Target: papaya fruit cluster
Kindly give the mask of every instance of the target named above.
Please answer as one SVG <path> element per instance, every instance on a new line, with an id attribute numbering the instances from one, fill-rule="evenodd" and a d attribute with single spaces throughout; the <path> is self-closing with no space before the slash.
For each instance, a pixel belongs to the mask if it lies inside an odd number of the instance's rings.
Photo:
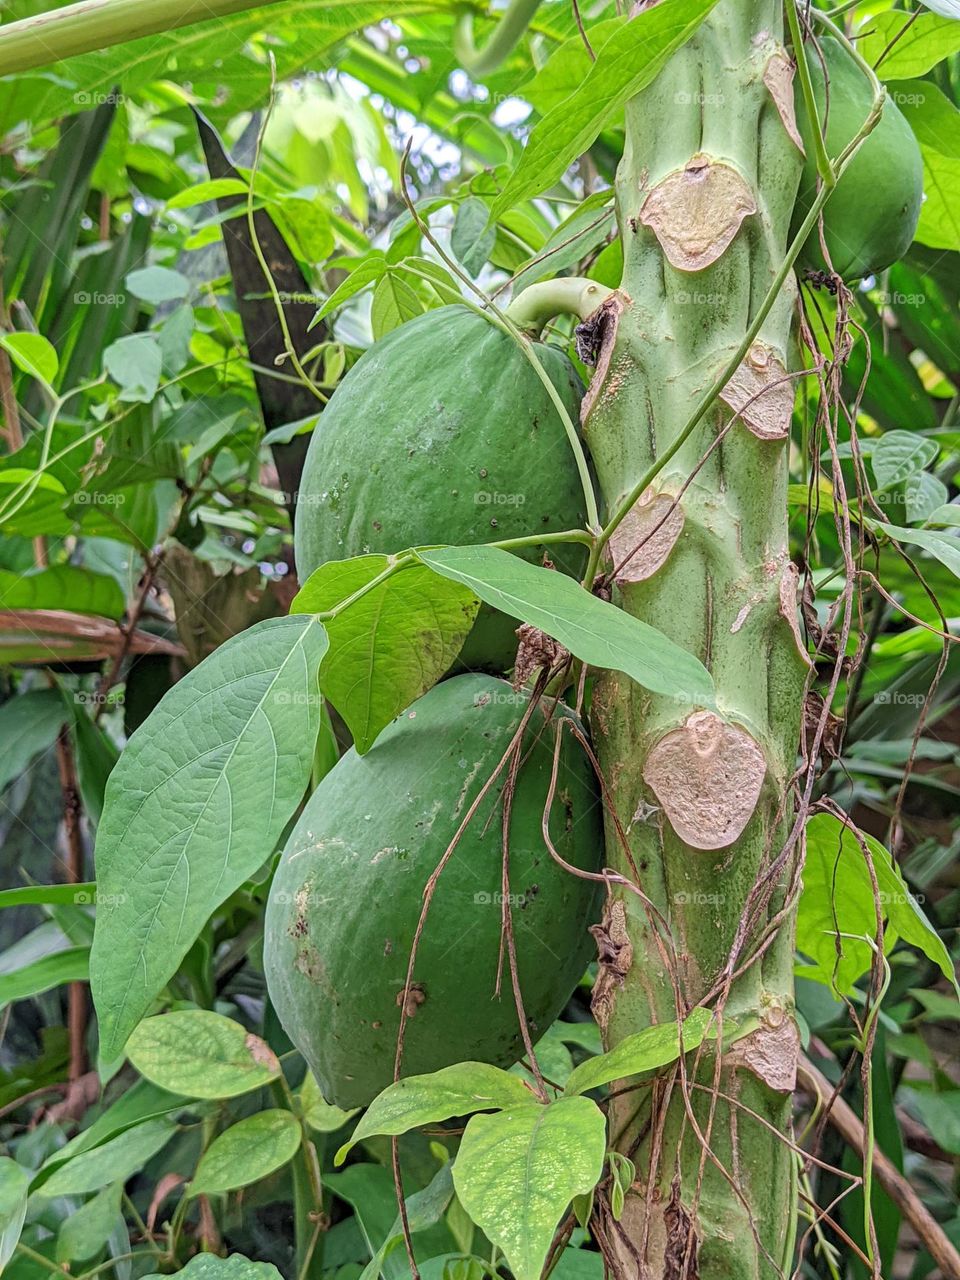
<path id="1" fill-rule="evenodd" d="M 506 770 L 483 792 L 529 707 L 528 696 L 488 672 L 503 672 L 515 662 L 517 622 L 491 611 L 479 615 L 460 664 L 483 669 L 441 681 L 388 727 L 364 756 L 350 749 L 316 788 L 286 846 L 272 886 L 266 915 L 264 960 L 269 992 L 280 1021 L 310 1066 L 327 1100 L 346 1108 L 364 1105 L 392 1081 L 402 1009 L 406 1009 L 403 1075 L 430 1072 L 464 1059 L 510 1066 L 523 1055 L 521 1024 L 502 942 L 503 908 L 510 909 L 523 1011 L 534 1041 L 551 1025 L 583 974 L 594 947 L 588 930 L 599 914 L 598 883 L 568 870 L 598 871 L 603 849 L 602 810 L 588 756 L 566 724 L 548 827 L 556 861 L 543 834 L 558 722 L 575 720 L 572 711 L 546 700 L 534 709 L 526 729 L 509 822 L 509 889 L 504 903 L 502 809 Z M 296 551 L 300 581 L 328 561 L 434 544 L 466 545 L 583 527 L 582 490 L 562 421 L 549 391 L 511 335 L 466 306 L 453 305 L 427 313 L 394 331 L 360 357 L 322 414 L 308 450 L 298 503 Z M 571 362 L 556 348 L 538 344 L 539 359 L 573 422 L 578 421 L 582 384 Z M 411 986 L 406 984 L 427 885 L 451 845 L 417 946 Z M 580 573 L 584 549 L 575 545 L 551 556 L 561 571 Z M 525 554 L 538 562 L 543 550 L 533 545 Z"/>

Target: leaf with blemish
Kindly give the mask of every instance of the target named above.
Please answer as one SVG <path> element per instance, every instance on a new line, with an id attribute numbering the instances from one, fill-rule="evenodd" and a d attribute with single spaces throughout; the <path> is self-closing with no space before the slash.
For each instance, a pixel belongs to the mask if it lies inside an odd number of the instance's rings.
<path id="1" fill-rule="evenodd" d="M 162 1088 L 186 1097 L 219 1100 L 249 1092 L 279 1078 L 280 1064 L 267 1044 L 238 1023 L 215 1012 L 203 1010 L 182 1010 L 144 1020 L 129 1039 L 127 1049 L 130 1060 L 143 1076 Z"/>
<path id="2" fill-rule="evenodd" d="M 491 1115 L 475 1115 L 467 1125 L 454 1166 L 454 1186 L 463 1207 L 488 1238 L 502 1250 L 516 1280 L 539 1280 L 557 1226 L 573 1198 L 591 1192 L 602 1174 L 606 1145 L 606 1122 L 597 1104 L 584 1097 L 567 1097 L 545 1106 L 532 1102 Z"/>
<path id="3" fill-rule="evenodd" d="M 612 1050 L 588 1059 L 575 1068 L 565 1085 L 565 1096 L 579 1095 L 607 1084 L 665 1066 L 678 1059 L 681 1051 L 680 1029 L 676 1021 L 651 1026 L 638 1033 L 628 1036 Z M 683 1022 L 683 1051 L 688 1052 L 698 1047 L 711 1031 L 713 1016 L 709 1010 L 700 1008 L 693 1011 Z"/>

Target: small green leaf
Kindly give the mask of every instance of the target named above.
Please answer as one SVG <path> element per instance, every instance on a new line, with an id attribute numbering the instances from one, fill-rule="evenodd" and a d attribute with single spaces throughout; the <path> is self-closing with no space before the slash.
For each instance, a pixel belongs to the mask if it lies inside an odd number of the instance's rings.
<path id="1" fill-rule="evenodd" d="M 922 146 L 960 160 L 960 112 L 938 86 L 928 79 L 920 83 L 909 80 L 888 83 L 887 88 L 890 95 L 908 121 Z"/>
<path id="2" fill-rule="evenodd" d="M 248 185 L 239 178 L 222 178 L 197 183 L 176 193 L 167 203 L 167 210 L 174 210 L 187 208 L 204 203 L 212 202 L 225 197 L 240 195 L 246 196 L 248 192 Z"/>
<path id="3" fill-rule="evenodd" d="M 546 189 L 559 179 L 572 162 L 586 151 L 626 101 L 652 82 L 672 55 L 692 36 L 717 0 L 670 0 L 670 4 L 659 4 L 638 13 L 603 45 L 577 89 L 545 115 L 534 128 L 517 167 L 491 209 L 494 219 L 523 200 Z"/>
<path id="4" fill-rule="evenodd" d="M 0 975 L 0 1011 L 14 1001 L 29 998 L 70 982 L 82 982 L 88 980 L 90 965 L 90 949 L 87 945 L 67 948 L 41 957 L 19 969 Z"/>
<path id="5" fill-rule="evenodd" d="M 0 334 L 0 346 L 6 350 L 14 364 L 25 373 L 51 386 L 56 378 L 59 367 L 58 355 L 50 342 L 41 335 L 28 332 Z"/>
<path id="6" fill-rule="evenodd" d="M 920 243 L 929 247 L 957 251 L 960 247 L 960 211 L 957 206 L 960 201 L 960 159 L 923 146 L 922 151 L 924 174 L 924 199 L 915 238 Z"/>
<path id="7" fill-rule="evenodd" d="M 858 52 L 871 66 L 878 63 L 877 72 L 882 79 L 913 79 L 924 75 L 945 58 L 960 50 L 960 22 L 928 13 L 918 15 L 890 9 L 869 16 L 865 21 L 863 37 L 857 39 Z"/>
<path id="8" fill-rule="evenodd" d="M 347 279 L 341 283 L 319 308 L 311 323 L 311 329 L 329 314 L 369 285 L 381 279 L 392 268 L 381 250 L 372 250 L 366 256 L 358 260 Z"/>
<path id="9" fill-rule="evenodd" d="M 3 745 L 0 755 L 0 793 L 12 781 L 25 771 L 40 754 L 52 748 L 62 727 L 69 718 L 68 709 L 58 689 L 36 689 L 12 698 L 0 705 L 0 741 Z"/>
<path id="10" fill-rule="evenodd" d="M 126 402 L 139 402 L 150 403 L 157 394 L 162 373 L 162 353 L 155 338 L 147 334 L 132 334 L 120 339 L 105 350 L 103 356 L 104 371 L 120 389 L 119 400 Z"/>
<path id="11" fill-rule="evenodd" d="M 107 1062 L 119 1057 L 128 1037 L 188 951 L 213 910 L 265 862 L 302 797 L 309 780 L 320 720 L 317 672 L 328 643 L 323 628 L 309 617 L 270 619 L 230 639 L 177 684 L 166 695 L 129 742 L 108 781 L 103 814 L 97 833 L 96 861 L 101 899 L 91 961 L 92 989 L 100 1023 L 101 1052 Z"/>
<path id="12" fill-rule="evenodd" d="M 224 1099 L 248 1092 L 278 1078 L 281 1067 L 276 1057 L 264 1041 L 233 1020 L 208 1010 L 183 1010 L 145 1019 L 128 1040 L 127 1051 L 131 1062 L 142 1075 L 165 1090 L 192 1098 Z"/>
<path id="13" fill-rule="evenodd" d="M 129 273 L 126 278 L 126 286 L 135 297 L 152 304 L 157 305 L 182 300 L 188 296 L 191 288 L 190 281 L 179 271 L 159 266 L 150 266 Z"/>
<path id="14" fill-rule="evenodd" d="M 491 1115 L 476 1115 L 468 1122 L 452 1173 L 458 1197 L 471 1218 L 503 1252 L 516 1280 L 539 1280 L 558 1223 L 574 1197 L 590 1193 L 602 1173 L 606 1144 L 606 1126 L 603 1114 L 591 1099 L 563 1098 L 546 1106 L 530 1103 Z"/>
<path id="15" fill-rule="evenodd" d="M 13 1159 L 3 1156 L 0 1160 L 0 1274 L 13 1255 L 19 1240 L 26 1214 L 30 1177 L 28 1172 Z"/>
<path id="16" fill-rule="evenodd" d="M 392 270 L 380 280 L 375 289 L 371 306 L 371 327 L 374 340 L 378 341 L 394 329 L 424 312 L 424 305 L 415 290 L 400 276 Z"/>
<path id="17" fill-rule="evenodd" d="M 58 1233 L 55 1252 L 57 1261 L 67 1263 L 91 1259 L 104 1248 L 119 1219 L 123 1184 L 118 1181 L 106 1187 L 76 1211 L 65 1218 Z"/>
<path id="18" fill-rule="evenodd" d="M 472 592 L 461 585 L 442 578 L 422 565 L 412 565 L 390 576 L 325 625 L 331 644 L 320 668 L 320 688 L 347 723 L 361 755 L 370 748 L 380 731 L 439 679 L 454 661 L 475 619 L 479 602 Z M 318 613 L 331 610 L 381 574 L 391 562 L 388 556 L 373 555 L 324 564 L 309 577 L 291 605 L 291 613 Z"/>
<path id="19" fill-rule="evenodd" d="M 451 249 L 467 273 L 472 277 L 477 276 L 489 258 L 496 242 L 496 227 L 490 218 L 490 211 L 486 202 L 478 197 L 470 197 L 461 203 L 457 211 L 451 235 Z"/>
<path id="20" fill-rule="evenodd" d="M 888 489 L 920 471 L 936 458 L 939 451 L 937 442 L 907 431 L 893 430 L 885 433 L 876 443 L 871 456 L 871 463 L 876 482 L 881 488 Z"/>
<path id="21" fill-rule="evenodd" d="M 48 1199 L 64 1195 L 81 1195 L 96 1191 L 115 1182 L 123 1183 L 163 1148 L 177 1130 L 170 1120 L 162 1118 L 152 1120 L 127 1130 L 110 1140 L 60 1165 L 43 1184 L 38 1193 Z"/>
<path id="22" fill-rule="evenodd" d="M 258 1182 L 289 1162 L 299 1149 L 302 1133 L 299 1123 L 289 1111 L 277 1108 L 257 1113 L 238 1122 L 217 1137 L 202 1157 L 190 1186 L 190 1194 L 221 1194 Z"/>
<path id="23" fill-rule="evenodd" d="M 282 1280 L 280 1272 L 272 1263 L 252 1261 L 239 1254 L 234 1254 L 224 1258 L 205 1252 L 196 1254 L 185 1267 L 173 1274 L 183 1280 Z M 170 1273 L 156 1273 L 143 1280 L 170 1280 Z"/>
<path id="24" fill-rule="evenodd" d="M 679 1029 L 676 1022 L 656 1024 L 627 1037 L 609 1052 L 588 1059 L 575 1068 L 566 1083 L 565 1096 L 579 1095 L 612 1082 L 662 1067 L 678 1059 L 681 1051 Z M 698 1008 L 689 1015 L 683 1025 L 683 1052 L 696 1049 L 707 1035 L 711 1025 L 712 1016 L 709 1010 Z"/>
<path id="25" fill-rule="evenodd" d="M 525 562 L 503 550 L 491 547 L 476 546 L 417 551 L 419 558 L 437 572 L 464 584 L 485 602 L 541 630 L 558 640 L 577 657 L 595 667 L 622 670 L 645 688 L 705 707 L 714 705 L 713 681 L 699 660 L 661 632 L 591 594 L 569 577 Z"/>
<path id="26" fill-rule="evenodd" d="M 947 501 L 949 494 L 947 487 L 940 479 L 927 471 L 919 471 L 906 480 L 904 490 L 907 519 L 912 522 L 923 522 Z"/>
<path id="27" fill-rule="evenodd" d="M 397 1135 L 427 1124 L 481 1110 L 510 1107 L 529 1102 L 532 1095 L 518 1077 L 486 1063 L 466 1062 L 453 1065 L 431 1074 L 407 1077 L 389 1086 L 370 1105 L 348 1141 L 336 1152 L 335 1163 L 341 1164 L 353 1146 L 365 1138 L 375 1135 Z"/>
<path id="28" fill-rule="evenodd" d="M 24 905 L 84 905 L 95 902 L 96 884 L 92 882 L 73 884 L 38 885 L 0 891 L 0 909 Z"/>
<path id="29" fill-rule="evenodd" d="M 874 527 L 897 541 L 917 546 L 931 554 L 958 577 L 960 577 L 960 538 L 948 533 L 942 533 L 927 529 L 913 529 L 877 522 Z"/>
<path id="30" fill-rule="evenodd" d="M 426 1230 L 439 1222 L 453 1198 L 452 1166 L 446 1161 L 434 1176 L 428 1186 L 405 1199 L 408 1229 L 412 1233 Z M 382 1273 L 385 1260 L 404 1240 L 401 1218 L 398 1214 L 388 1234 L 360 1276 L 358 1280 L 378 1280 Z"/>
<path id="31" fill-rule="evenodd" d="M 299 1102 L 301 1114 L 306 1124 L 313 1130 L 320 1133 L 331 1133 L 339 1131 L 360 1109 L 346 1111 L 324 1100 L 314 1076 L 308 1071 L 296 1096 Z"/>
<path id="32" fill-rule="evenodd" d="M 20 575 L 0 569 L 0 609 L 57 609 L 119 620 L 125 612 L 125 600 L 117 580 L 105 574 L 96 573 L 80 566 L 59 565 Z"/>

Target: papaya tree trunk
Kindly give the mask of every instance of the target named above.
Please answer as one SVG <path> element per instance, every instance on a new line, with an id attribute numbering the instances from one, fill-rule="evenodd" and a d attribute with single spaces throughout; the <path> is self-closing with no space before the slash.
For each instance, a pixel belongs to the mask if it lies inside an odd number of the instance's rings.
<path id="1" fill-rule="evenodd" d="M 626 146 L 615 186 L 624 260 L 622 285 L 600 312 L 598 368 L 585 406 L 584 425 L 608 513 L 629 506 L 607 545 L 605 569 L 616 602 L 695 653 L 712 673 L 718 691 L 714 708 L 649 694 L 619 673 L 605 673 L 594 691 L 591 721 L 613 812 L 607 827 L 608 864 L 642 886 L 647 902 L 625 888 L 612 893 L 598 936 L 602 961 L 593 1004 L 607 1047 L 705 1001 L 738 1026 L 738 1037 L 637 1088 L 622 1087 L 610 1106 L 613 1143 L 638 1170 L 619 1223 L 609 1222 L 609 1247 L 623 1276 L 740 1280 L 789 1274 L 796 1219 L 796 1164 L 788 1142 L 798 1049 L 792 982 L 793 912 L 799 851 L 792 794 L 808 660 L 798 630 L 797 574 L 789 559 L 787 517 L 788 443 L 795 384 L 790 372 L 796 289 L 791 272 L 717 401 L 691 431 L 698 404 L 738 354 L 784 261 L 802 159 L 793 116 L 792 63 L 785 51 L 780 0 L 722 0 L 698 32 L 626 110 Z"/>

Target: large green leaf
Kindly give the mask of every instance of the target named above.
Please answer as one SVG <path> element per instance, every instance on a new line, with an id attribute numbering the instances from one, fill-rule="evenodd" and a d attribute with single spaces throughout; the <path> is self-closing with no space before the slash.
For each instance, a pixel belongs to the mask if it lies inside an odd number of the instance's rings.
<path id="1" fill-rule="evenodd" d="M 122 1182 L 118 1181 L 105 1187 L 74 1213 L 65 1218 L 58 1233 L 56 1245 L 56 1259 L 63 1263 L 82 1261 L 92 1258 L 104 1247 L 116 1225 L 121 1213 Z"/>
<path id="2" fill-rule="evenodd" d="M 302 1133 L 298 1120 L 287 1110 L 276 1108 L 260 1112 L 239 1121 L 217 1137 L 201 1158 L 190 1186 L 191 1195 L 225 1193 L 261 1180 L 289 1162 L 299 1149 Z"/>
<path id="3" fill-rule="evenodd" d="M 875 528 L 900 542 L 917 546 L 930 553 L 960 578 L 960 538 L 948 533 L 943 533 L 926 529 L 913 529 L 877 522 Z"/>
<path id="4" fill-rule="evenodd" d="M 462 1062 L 429 1074 L 406 1077 L 387 1087 L 370 1105 L 348 1141 L 336 1153 L 335 1163 L 340 1164 L 355 1144 L 372 1135 L 397 1135 L 418 1127 L 478 1111 L 511 1107 L 531 1101 L 531 1094 L 519 1077 L 484 1062 Z"/>
<path id="5" fill-rule="evenodd" d="M 100 1023 L 101 1052 L 106 1062 L 118 1058 L 129 1035 L 193 943 L 210 914 L 267 859 L 301 799 L 309 779 L 320 720 L 317 672 L 327 646 L 326 633 L 313 619 L 301 617 L 268 620 L 231 639 L 171 689 L 132 738 L 110 777 L 95 849 L 100 900 L 91 964 L 91 982 Z"/>
<path id="6" fill-rule="evenodd" d="M 813 963 L 801 967 L 800 973 L 846 994 L 871 967 L 873 952 L 867 940 L 876 936 L 876 902 L 862 843 L 868 846 L 878 886 L 880 913 L 885 922 L 885 943 L 888 951 L 899 937 L 922 951 L 936 965 L 960 994 L 949 952 L 908 887 L 888 851 L 876 839 L 863 832 L 856 834 L 830 814 L 817 814 L 806 825 L 806 854 L 797 923 L 797 949 Z"/>
<path id="7" fill-rule="evenodd" d="M 128 1041 L 127 1050 L 131 1062 L 145 1077 L 163 1089 L 187 1097 L 219 1100 L 245 1093 L 268 1084 L 280 1075 L 280 1064 L 265 1042 L 238 1023 L 216 1012 L 205 1010 L 179 1010 L 166 1015 L 149 1018 L 140 1023 Z"/>
<path id="8" fill-rule="evenodd" d="M 889 9 L 869 16 L 865 21 L 864 36 L 856 43 L 861 56 L 872 65 L 877 64 L 878 75 L 884 80 L 911 79 L 924 75 L 943 59 L 960 50 L 960 24 L 955 20 L 929 13 L 914 14 L 898 10 Z"/>
<path id="9" fill-rule="evenodd" d="M 419 564 L 393 574 L 348 607 L 341 615 L 325 623 L 330 647 L 320 667 L 320 688 L 348 724 L 360 754 L 368 750 L 381 730 L 416 699 L 434 685 L 454 661 L 476 617 L 479 602 L 473 592 Z M 291 606 L 292 613 L 325 612 L 354 594 L 387 568 L 391 560 L 382 554 L 324 564 L 310 576 Z"/>
<path id="10" fill-rule="evenodd" d="M 556 1227 L 574 1196 L 590 1193 L 602 1173 L 606 1146 L 606 1119 L 595 1103 L 585 1097 L 572 1097 L 543 1106 L 531 1102 L 493 1115 L 476 1115 L 468 1122 L 454 1166 L 454 1183 L 460 1201 L 472 1219 L 503 1252 L 516 1280 L 539 1280 Z"/>
<path id="11" fill-rule="evenodd" d="M 653 81 L 670 57 L 691 37 L 717 0 L 670 0 L 638 13 L 603 45 L 578 89 L 551 109 L 533 130 L 517 167 L 493 206 L 492 215 L 495 219 L 514 205 L 554 184 L 576 158 L 586 151 L 624 103 Z"/>
<path id="12" fill-rule="evenodd" d="M 696 657 L 678 646 L 661 632 L 595 596 L 564 575 L 527 563 L 499 548 L 477 546 L 418 551 L 419 558 L 437 572 L 464 584 L 485 602 L 547 633 L 591 666 L 622 670 L 645 688 L 703 706 L 713 706 L 714 690 L 710 675 Z"/>

